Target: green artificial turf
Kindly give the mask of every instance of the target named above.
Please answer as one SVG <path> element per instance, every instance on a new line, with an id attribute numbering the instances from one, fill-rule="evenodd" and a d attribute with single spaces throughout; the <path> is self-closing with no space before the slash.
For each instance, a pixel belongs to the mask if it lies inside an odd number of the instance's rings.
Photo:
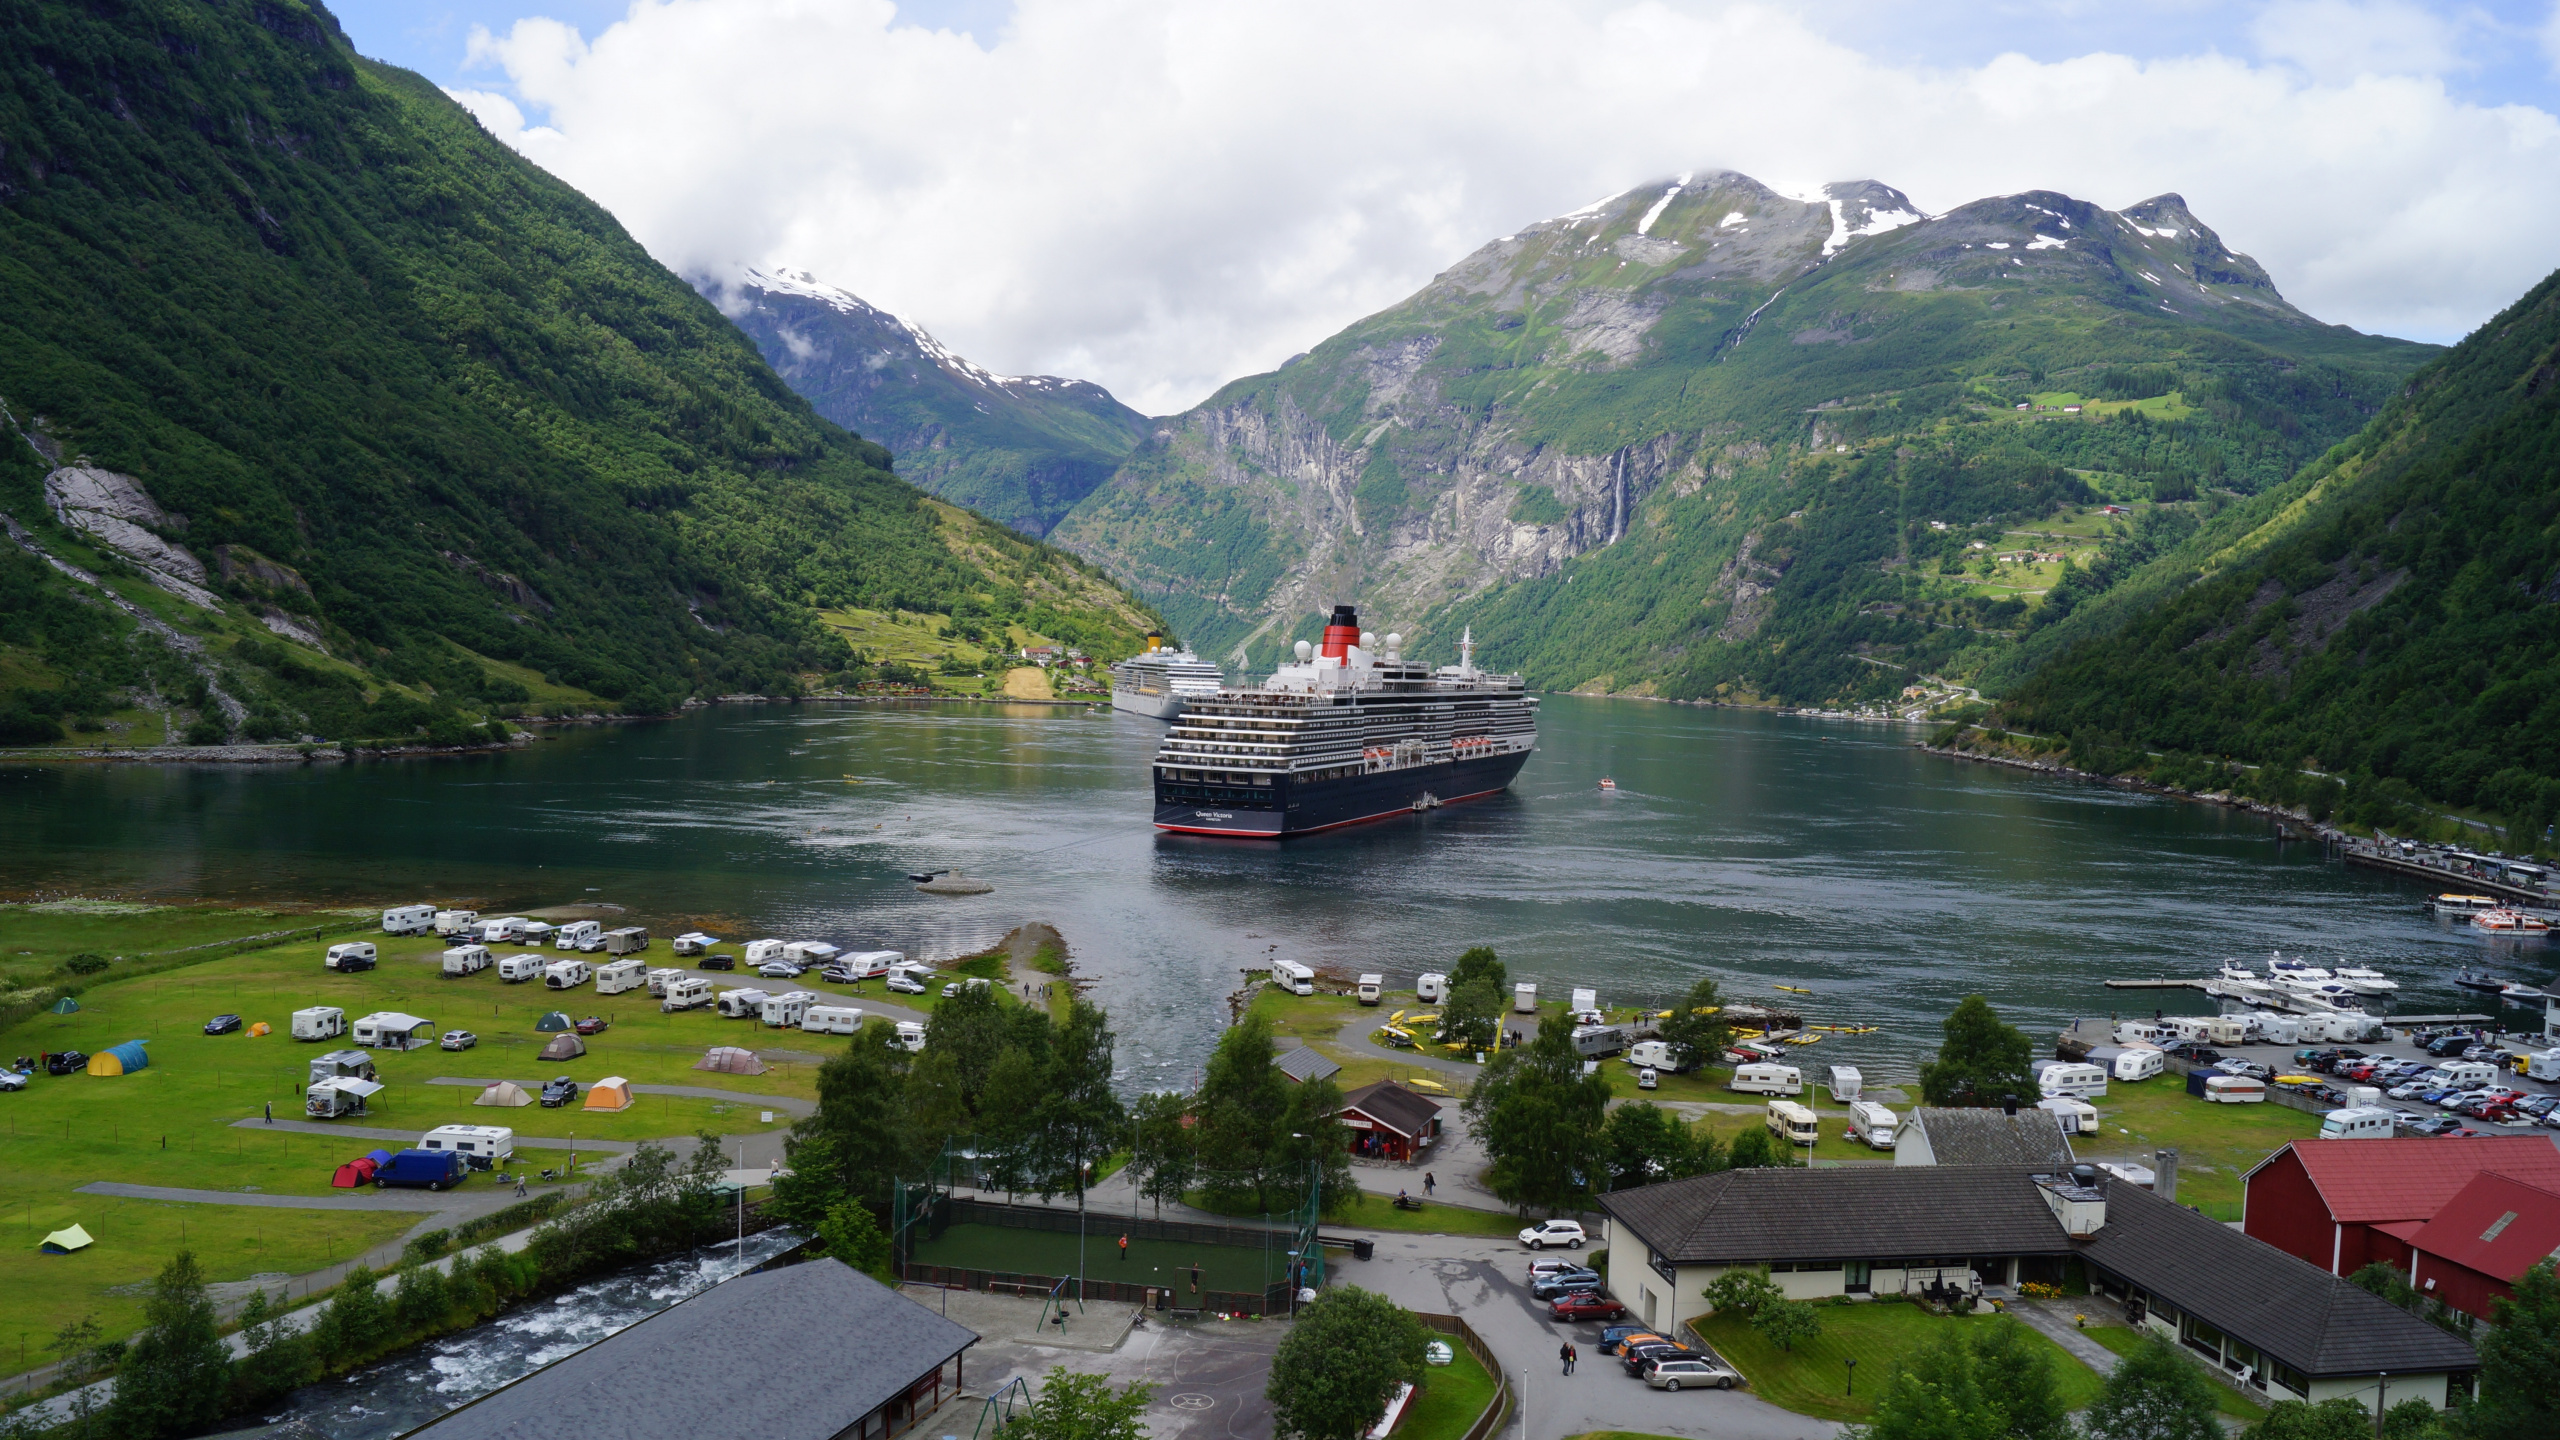
<path id="1" fill-rule="evenodd" d="M 1200 1265 L 1202 1290 L 1259 1295 L 1267 1284 L 1281 1284 L 1286 1278 L 1290 1232 L 1273 1232 L 1269 1249 L 1149 1239 L 1132 1234 L 1125 1259 L 1116 1244 L 1122 1233 L 1113 1223 L 1122 1217 L 1096 1211 L 1089 1214 L 1084 1233 L 970 1223 L 956 1224 L 917 1246 L 914 1259 L 928 1265 L 1057 1277 L 1081 1274 L 1093 1280 L 1174 1288 L 1178 1304 L 1188 1304 L 1191 1264 Z"/>

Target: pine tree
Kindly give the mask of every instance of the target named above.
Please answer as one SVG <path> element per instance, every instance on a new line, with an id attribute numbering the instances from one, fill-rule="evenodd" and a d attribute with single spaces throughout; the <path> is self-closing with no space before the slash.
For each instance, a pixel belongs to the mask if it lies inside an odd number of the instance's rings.
<path id="1" fill-rule="evenodd" d="M 217 1312 L 206 1292 L 204 1276 L 192 1251 L 180 1250 L 161 1271 L 145 1306 L 145 1326 L 127 1346 L 109 1413 L 109 1429 L 132 1440 L 191 1433 L 219 1419 L 231 1387 L 231 1361 L 220 1334 Z"/>

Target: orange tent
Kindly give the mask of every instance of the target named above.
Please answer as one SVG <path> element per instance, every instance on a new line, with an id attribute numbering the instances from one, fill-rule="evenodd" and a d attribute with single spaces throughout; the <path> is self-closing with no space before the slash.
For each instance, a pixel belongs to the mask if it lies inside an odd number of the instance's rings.
<path id="1" fill-rule="evenodd" d="M 588 1088 L 582 1108 L 603 1111 L 617 1111 L 629 1108 L 633 1102 L 629 1082 L 625 1077 L 611 1076 L 599 1079 Z"/>

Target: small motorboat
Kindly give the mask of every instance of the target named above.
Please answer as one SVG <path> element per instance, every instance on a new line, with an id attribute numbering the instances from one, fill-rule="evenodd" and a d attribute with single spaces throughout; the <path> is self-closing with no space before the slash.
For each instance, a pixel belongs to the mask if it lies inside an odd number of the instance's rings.
<path id="1" fill-rule="evenodd" d="M 2540 987 L 2522 983 L 2510 983 L 2501 987 L 2498 992 L 2502 998 L 2521 1004 L 2542 1004 L 2547 997 Z"/>
<path id="2" fill-rule="evenodd" d="M 2485 931 L 2520 934 L 2543 934 L 2549 932 L 2550 924 L 2539 917 L 2509 908 L 2500 907 L 2475 913 L 2471 918 L 2470 925 Z"/>
<path id="3" fill-rule="evenodd" d="M 2307 961 L 2298 958 L 2287 960 L 2278 952 L 2271 954 L 2269 966 L 2271 980 L 2287 975 L 2310 980 L 2326 980 L 2332 978 L 2328 970 L 2310 965 Z"/>
<path id="4" fill-rule="evenodd" d="M 2488 993 L 2502 993 L 2508 982 L 2487 972 L 2462 969 L 2452 979 L 2452 983 L 2458 987 Z"/>
<path id="5" fill-rule="evenodd" d="M 928 871 L 907 872 L 907 877 L 913 882 L 919 884 L 930 882 L 938 876 L 951 872 L 938 870 Z"/>
<path id="6" fill-rule="evenodd" d="M 1599 789 L 1604 792 L 1614 792 L 1618 788 L 1613 778 L 1603 777 L 1599 780 Z"/>
<path id="7" fill-rule="evenodd" d="M 2465 913 L 2497 908 L 2499 903 L 2491 896 L 2472 894 L 2444 893 L 2436 896 L 2427 903 L 2427 910 L 2436 913 Z"/>
<path id="8" fill-rule="evenodd" d="M 2263 992 L 2269 988 L 2266 982 L 2259 979 L 2255 972 L 2235 962 L 2225 961 L 2221 968 L 2219 978 L 2225 984 L 2239 989 Z"/>

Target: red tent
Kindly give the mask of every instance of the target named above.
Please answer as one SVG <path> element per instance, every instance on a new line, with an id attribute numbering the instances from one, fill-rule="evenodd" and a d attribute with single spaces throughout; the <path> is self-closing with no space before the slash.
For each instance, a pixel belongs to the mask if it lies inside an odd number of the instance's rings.
<path id="1" fill-rule="evenodd" d="M 337 1167 L 331 1183 L 334 1188 L 355 1188 L 371 1183 L 377 1168 L 375 1160 L 366 1155 Z"/>

